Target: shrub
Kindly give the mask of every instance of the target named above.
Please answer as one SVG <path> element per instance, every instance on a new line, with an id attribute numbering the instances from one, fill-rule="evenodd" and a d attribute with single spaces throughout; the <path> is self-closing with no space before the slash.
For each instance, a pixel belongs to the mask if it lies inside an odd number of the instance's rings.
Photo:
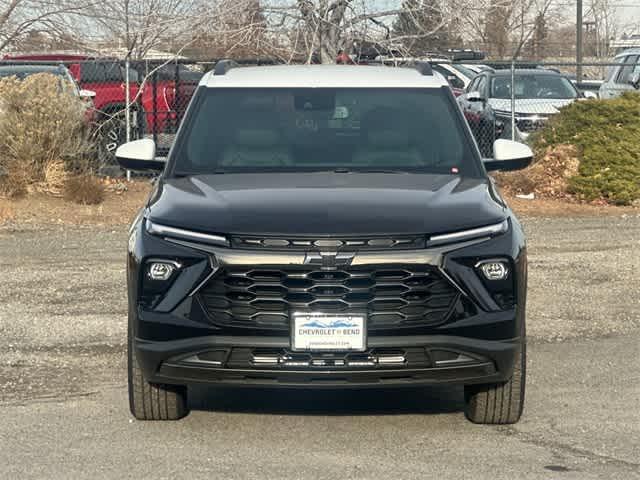
<path id="1" fill-rule="evenodd" d="M 567 144 L 573 145 L 578 149 L 579 163 L 577 173 L 569 178 L 567 189 L 579 198 L 589 201 L 603 199 L 611 203 L 624 205 L 629 204 L 640 198 L 640 95 L 633 93 L 627 93 L 618 98 L 610 100 L 576 102 L 562 109 L 534 139 L 534 145 L 538 153 L 545 151 L 550 147 Z"/>
<path id="2" fill-rule="evenodd" d="M 90 175 L 77 175 L 68 177 L 64 185 L 64 197 L 66 200 L 85 205 L 94 205 L 103 202 L 105 190 L 101 181 L 95 177 Z"/>
<path id="3" fill-rule="evenodd" d="M 29 76 L 23 80 L 12 77 L 0 79 L 0 172 L 0 192 L 6 195 L 15 196 L 34 190 L 60 195 L 67 175 L 71 172 L 77 173 L 86 171 L 90 145 L 84 120 L 85 105 L 79 98 L 70 93 L 69 89 L 61 89 L 60 78 L 46 73 Z"/>

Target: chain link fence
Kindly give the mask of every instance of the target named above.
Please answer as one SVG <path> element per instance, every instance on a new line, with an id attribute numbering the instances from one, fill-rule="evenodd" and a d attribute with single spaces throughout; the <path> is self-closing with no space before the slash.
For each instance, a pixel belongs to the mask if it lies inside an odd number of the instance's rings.
<path id="1" fill-rule="evenodd" d="M 614 63 L 591 63 L 582 65 L 582 70 L 588 77 L 577 80 L 578 65 L 574 63 L 491 62 L 469 62 L 431 61 L 432 68 L 447 80 L 484 156 L 492 157 L 494 140 L 501 138 L 525 142 L 563 107 L 573 102 L 596 98 L 612 98 L 626 91 L 636 91 L 640 85 L 640 54 L 621 57 Z M 118 146 L 130 140 L 152 138 L 156 143 L 159 156 L 165 156 L 169 151 L 182 118 L 202 76 L 215 66 L 216 61 L 202 62 L 183 60 L 124 61 L 115 59 L 88 59 L 84 57 L 61 60 L 34 59 L 10 59 L 0 62 L 0 74 L 6 76 L 13 71 L 16 75 L 28 65 L 33 71 L 38 66 L 57 66 L 69 76 L 77 94 L 87 101 L 87 122 L 95 148 L 95 164 L 97 172 L 108 175 L 122 174 L 115 161 L 115 152 Z M 278 63 L 269 59 L 248 59 L 238 63 L 256 65 Z M 381 62 L 393 66 L 407 64 L 394 59 L 392 63 Z"/>
<path id="2" fill-rule="evenodd" d="M 213 62 L 202 63 L 183 61 L 124 61 L 113 59 L 44 60 L 34 59 L 5 60 L 0 63 L 0 76 L 16 76 L 20 78 L 40 72 L 57 74 L 64 78 L 64 85 L 72 84 L 72 94 L 79 96 L 87 103 L 86 121 L 95 150 L 95 170 L 104 175 L 118 175 L 122 173 L 115 160 L 115 152 L 118 146 L 128 141 L 148 137 L 157 141 L 159 155 L 166 155 L 188 104 L 204 72 L 213 66 Z"/>
<path id="3" fill-rule="evenodd" d="M 628 92 L 637 92 L 640 86 L 640 55 L 629 55 L 620 58 L 618 62 L 598 63 L 584 63 L 579 66 L 575 63 L 546 62 L 538 63 L 526 62 L 448 63 L 432 63 L 434 70 L 443 75 L 449 83 L 460 107 L 472 131 L 483 156 L 490 158 L 493 154 L 493 144 L 496 139 L 507 139 L 527 143 L 532 139 L 531 135 L 543 128 L 551 118 L 559 113 L 562 108 L 574 102 L 592 99 L 611 99 Z M 584 72 L 582 78 L 578 79 L 575 73 L 580 70 Z"/>

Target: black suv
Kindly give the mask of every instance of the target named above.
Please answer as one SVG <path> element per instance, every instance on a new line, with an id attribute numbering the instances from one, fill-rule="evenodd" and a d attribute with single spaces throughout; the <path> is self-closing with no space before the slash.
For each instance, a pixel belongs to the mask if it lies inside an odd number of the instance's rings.
<path id="1" fill-rule="evenodd" d="M 146 138 L 121 146 L 116 154 L 124 168 L 163 170 L 148 201 L 131 226 L 128 249 L 129 333 L 129 400 L 134 417 L 147 420 L 179 419 L 188 413 L 187 385 L 195 383 L 314 388 L 398 387 L 449 383 L 465 385 L 466 417 L 477 423 L 510 423 L 518 421 L 524 404 L 526 252 L 522 227 L 496 190 L 486 170 L 524 168 L 531 160 L 531 150 L 522 144 L 498 139 L 494 159 L 482 161 L 469 129 L 445 80 L 424 63 L 412 68 L 337 66 L 283 66 L 235 68 L 223 61 L 200 82 L 165 163 L 155 158 L 155 144 Z"/>

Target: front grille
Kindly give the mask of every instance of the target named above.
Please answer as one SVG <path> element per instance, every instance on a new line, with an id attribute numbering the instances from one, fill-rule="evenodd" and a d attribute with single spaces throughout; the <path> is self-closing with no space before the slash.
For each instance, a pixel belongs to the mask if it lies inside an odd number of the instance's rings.
<path id="1" fill-rule="evenodd" d="M 411 249 L 426 248 L 426 236 L 412 236 L 375 237 L 363 238 L 333 238 L 317 239 L 289 237 L 273 237 L 239 236 L 231 237 L 232 248 L 256 249 L 283 250 L 303 250 L 327 248 L 337 250 L 346 250 L 350 251 L 388 249 Z"/>
<path id="2" fill-rule="evenodd" d="M 305 267 L 289 267 L 278 269 L 235 268 L 222 270 L 201 289 L 198 295 L 213 324 L 223 326 L 256 328 L 288 331 L 290 313 L 310 311 L 328 313 L 367 313 L 369 330 L 403 327 L 418 327 L 437 324 L 446 321 L 458 302 L 459 292 L 433 267 L 412 265 L 406 267 L 377 269 L 352 267 L 335 271 L 326 271 Z"/>
<path id="3" fill-rule="evenodd" d="M 526 118 L 518 118 L 516 120 L 517 128 L 522 132 L 527 133 L 531 133 L 541 129 L 545 126 L 547 119 L 545 118 L 530 119 Z"/>

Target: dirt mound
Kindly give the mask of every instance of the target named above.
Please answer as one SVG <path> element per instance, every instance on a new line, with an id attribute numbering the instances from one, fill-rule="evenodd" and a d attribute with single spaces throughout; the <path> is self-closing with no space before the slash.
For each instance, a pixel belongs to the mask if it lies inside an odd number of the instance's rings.
<path id="1" fill-rule="evenodd" d="M 528 195 L 532 193 L 537 197 L 543 198 L 566 199 L 572 197 L 568 192 L 568 179 L 578 174 L 579 162 L 577 148 L 572 145 L 563 144 L 547 148 L 538 160 L 526 169 L 513 172 L 499 172 L 495 174 L 496 180 L 501 189 L 512 195 Z"/>

